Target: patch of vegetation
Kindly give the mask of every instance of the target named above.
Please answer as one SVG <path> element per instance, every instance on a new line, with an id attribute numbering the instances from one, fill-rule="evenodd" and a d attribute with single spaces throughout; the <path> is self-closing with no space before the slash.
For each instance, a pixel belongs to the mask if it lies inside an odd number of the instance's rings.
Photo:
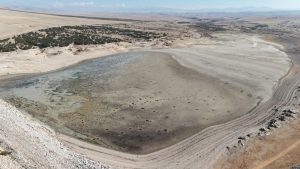
<path id="1" fill-rule="evenodd" d="M 190 22 L 184 21 L 180 21 L 176 23 L 180 24 L 190 24 Z"/>
<path id="2" fill-rule="evenodd" d="M 254 30 L 267 28 L 270 27 L 266 24 L 258 24 L 256 25 L 251 28 L 250 29 Z"/>
<path id="3" fill-rule="evenodd" d="M 256 32 L 269 31 L 273 33 L 278 31 L 271 29 L 270 28 L 267 24 L 256 24 L 253 26 L 248 26 L 250 27 L 242 25 L 240 28 L 241 31 L 244 32 L 248 33 L 252 32 Z"/>
<path id="4" fill-rule="evenodd" d="M 6 156 L 11 154 L 11 152 L 7 151 L 0 151 L 0 155 L 2 156 Z"/>
<path id="5" fill-rule="evenodd" d="M 107 25 L 96 26 L 92 25 L 83 25 L 79 26 L 69 26 L 55 27 L 46 29 L 42 29 L 38 31 L 34 32 L 25 33 L 8 39 L 0 40 L 0 52 L 9 52 L 17 50 L 17 49 L 26 50 L 34 48 L 39 48 L 41 49 L 49 47 L 63 47 L 67 46 L 71 44 L 80 45 L 103 44 L 108 43 L 119 42 L 123 39 L 144 40 L 149 40 L 166 36 L 166 34 L 159 34 L 151 32 L 112 27 L 113 26 Z"/>
<path id="6" fill-rule="evenodd" d="M 212 22 L 214 21 L 202 21 L 204 22 L 200 22 L 193 26 L 195 28 L 200 32 L 214 32 L 225 31 L 227 30 L 220 25 L 217 25 Z"/>

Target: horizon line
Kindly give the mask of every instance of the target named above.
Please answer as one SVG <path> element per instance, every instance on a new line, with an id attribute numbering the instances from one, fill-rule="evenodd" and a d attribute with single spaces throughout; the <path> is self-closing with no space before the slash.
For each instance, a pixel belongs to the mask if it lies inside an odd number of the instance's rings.
<path id="1" fill-rule="evenodd" d="M 84 12 L 86 14 L 104 13 L 129 13 L 136 14 L 140 13 L 151 14 L 164 14 L 162 13 L 168 14 L 179 13 L 177 14 L 184 13 L 182 14 L 209 13 L 229 13 L 227 14 L 234 13 L 260 13 L 281 12 L 300 12 L 300 8 L 282 8 L 282 9 L 267 7 L 252 7 L 248 6 L 250 7 L 230 8 L 211 8 L 193 9 L 189 9 L 167 8 L 151 7 L 137 8 L 120 8 L 122 9 L 128 9 L 126 10 L 118 10 L 119 8 L 101 8 L 104 9 L 115 9 L 115 11 L 96 11 L 88 12 L 89 10 L 85 11 L 81 11 L 79 12 Z M 74 11 L 65 9 L 51 8 L 26 7 L 13 7 L 1 6 L 0 4 L 0 9 L 7 10 L 17 11 L 22 12 L 27 12 L 43 14 L 52 14 L 57 15 L 57 14 L 61 15 L 66 14 L 74 14 L 79 11 Z M 148 11 L 133 11 L 140 9 L 148 9 Z M 45 11 L 39 11 L 41 10 L 47 10 Z M 126 11 L 128 10 L 134 10 L 132 11 Z M 152 9 L 153 11 L 150 10 Z M 226 11 L 221 11 L 224 10 Z"/>

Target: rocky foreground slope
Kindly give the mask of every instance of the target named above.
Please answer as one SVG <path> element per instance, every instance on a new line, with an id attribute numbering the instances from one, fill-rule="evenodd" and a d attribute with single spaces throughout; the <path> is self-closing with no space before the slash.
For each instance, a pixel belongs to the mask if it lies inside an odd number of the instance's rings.
<path id="1" fill-rule="evenodd" d="M 28 116 L 1 100 L 0 101 L 0 164 L 0 168 L 5 169 L 12 168 L 16 169 L 21 168 L 54 168 L 94 168 L 109 169 L 111 167 L 102 163 L 92 161 L 70 150 L 59 141 L 57 140 L 54 131 Z"/>

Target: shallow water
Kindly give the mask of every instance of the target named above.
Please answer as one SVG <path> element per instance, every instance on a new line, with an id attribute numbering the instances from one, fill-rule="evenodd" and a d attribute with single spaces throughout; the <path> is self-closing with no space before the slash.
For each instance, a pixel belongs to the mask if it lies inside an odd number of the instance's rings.
<path id="1" fill-rule="evenodd" d="M 22 77 L 4 82 L 0 82 L 0 97 L 31 114 L 35 117 L 37 117 L 42 121 L 47 123 L 59 131 L 64 132 L 73 132 L 64 126 L 64 123 L 58 123 L 59 116 L 65 113 L 73 112 L 79 109 L 82 105 L 82 103 L 88 100 L 97 98 L 109 83 L 109 79 L 113 78 L 122 69 L 130 62 L 142 56 L 142 54 L 130 53 L 126 53 L 118 55 L 110 56 L 89 60 L 77 65 L 61 70 L 55 72 L 38 75 L 29 78 L 27 77 Z"/>

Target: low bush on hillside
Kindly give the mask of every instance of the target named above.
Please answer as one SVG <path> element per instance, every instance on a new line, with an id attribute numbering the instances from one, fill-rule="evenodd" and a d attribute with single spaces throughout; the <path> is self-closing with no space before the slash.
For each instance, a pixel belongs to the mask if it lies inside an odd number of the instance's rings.
<path id="1" fill-rule="evenodd" d="M 149 32 L 113 27 L 109 25 L 94 26 L 88 25 L 84 25 L 80 26 L 66 26 L 44 29 L 34 32 L 25 33 L 8 39 L 0 40 L 0 52 L 9 52 L 14 51 L 18 49 L 25 50 L 31 49 L 35 47 L 42 49 L 42 48 L 53 47 L 62 47 L 67 46 L 71 44 L 80 45 L 103 44 L 108 43 L 119 42 L 123 39 L 145 40 L 147 41 L 149 40 L 166 36 L 166 34 L 160 34 Z M 121 37 L 122 38 L 117 38 L 113 36 Z"/>

